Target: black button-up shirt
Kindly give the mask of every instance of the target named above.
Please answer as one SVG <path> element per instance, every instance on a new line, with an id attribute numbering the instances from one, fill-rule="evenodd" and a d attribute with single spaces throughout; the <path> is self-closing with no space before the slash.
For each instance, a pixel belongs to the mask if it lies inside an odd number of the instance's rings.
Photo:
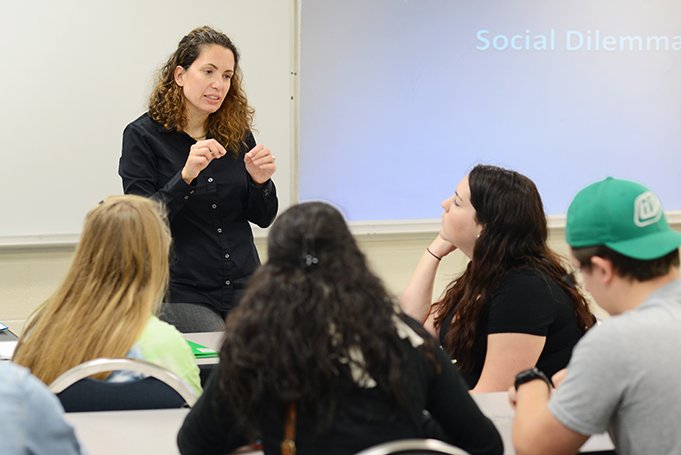
<path id="1" fill-rule="evenodd" d="M 252 273 L 260 263 L 249 221 L 261 227 L 268 227 L 276 216 L 278 205 L 275 184 L 270 180 L 262 185 L 256 185 L 245 170 L 244 155 L 257 144 L 251 132 L 246 136 L 237 159 L 230 153 L 211 162 L 189 186 L 180 176 L 190 148 L 196 142 L 186 133 L 166 130 L 146 113 L 126 127 L 123 133 L 122 153 L 119 163 L 119 174 L 122 178 L 124 193 L 151 197 L 164 203 L 167 209 L 173 240 L 170 262 L 170 279 L 168 300 L 172 302 L 206 303 L 224 314 L 231 309 Z"/>

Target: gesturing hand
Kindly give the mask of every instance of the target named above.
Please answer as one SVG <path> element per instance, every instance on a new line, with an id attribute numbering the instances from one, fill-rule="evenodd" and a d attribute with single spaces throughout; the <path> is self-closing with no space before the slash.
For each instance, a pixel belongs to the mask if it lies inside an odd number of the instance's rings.
<path id="1" fill-rule="evenodd" d="M 246 154 L 244 160 L 246 169 L 254 182 L 258 184 L 265 183 L 273 175 L 276 170 L 275 159 L 270 150 L 262 145 L 258 144 Z"/>
<path id="2" fill-rule="evenodd" d="M 200 172 L 206 168 L 213 159 L 219 158 L 225 155 L 226 151 L 224 147 L 214 139 L 209 139 L 196 142 L 191 146 L 187 160 L 182 170 L 182 178 L 188 185 L 198 176 Z"/>

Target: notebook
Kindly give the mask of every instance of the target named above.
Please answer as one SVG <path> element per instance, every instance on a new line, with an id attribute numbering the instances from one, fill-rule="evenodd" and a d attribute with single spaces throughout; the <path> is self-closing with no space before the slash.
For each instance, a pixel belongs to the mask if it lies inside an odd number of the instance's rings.
<path id="1" fill-rule="evenodd" d="M 218 352 L 212 349 L 198 343 L 189 340 L 185 340 L 190 347 L 194 355 L 197 359 L 206 358 L 214 358 L 219 356 Z"/>

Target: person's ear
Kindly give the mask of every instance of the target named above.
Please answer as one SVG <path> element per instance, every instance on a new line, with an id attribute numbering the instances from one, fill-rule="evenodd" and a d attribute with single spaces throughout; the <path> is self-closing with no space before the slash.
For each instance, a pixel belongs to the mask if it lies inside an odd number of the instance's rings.
<path id="1" fill-rule="evenodd" d="M 615 276 L 615 271 L 612 262 L 608 259 L 602 257 L 596 256 L 592 256 L 590 260 L 592 267 L 592 273 L 604 284 L 610 284 L 613 280 Z"/>
<path id="2" fill-rule="evenodd" d="M 183 67 L 179 65 L 176 67 L 174 71 L 174 79 L 177 85 L 181 87 L 183 86 L 184 80 L 183 82 L 184 77 L 184 73 L 185 71 Z"/>

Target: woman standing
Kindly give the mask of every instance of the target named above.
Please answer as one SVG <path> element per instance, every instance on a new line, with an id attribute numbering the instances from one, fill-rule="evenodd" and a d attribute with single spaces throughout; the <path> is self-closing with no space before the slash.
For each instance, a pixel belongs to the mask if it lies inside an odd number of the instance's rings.
<path id="1" fill-rule="evenodd" d="M 203 331 L 222 330 L 224 317 L 236 303 L 248 279 L 260 262 L 249 221 L 266 228 L 277 214 L 278 203 L 275 186 L 271 179 L 276 167 L 270 150 L 256 142 L 250 129 L 253 115 L 241 86 L 242 80 L 237 49 L 227 36 L 209 27 L 200 27 L 184 37 L 163 68 L 150 98 L 148 111 L 125 128 L 119 170 L 125 192 L 159 199 L 166 207 L 173 239 L 168 299 L 167 318 L 183 331 Z"/>
<path id="2" fill-rule="evenodd" d="M 542 202 L 535 185 L 530 179 L 516 172 L 492 166 L 477 165 L 460 181 L 453 196 L 444 201 L 440 233 L 425 251 L 400 301 L 405 312 L 423 323 L 430 332 L 439 337 L 441 344 L 458 365 L 473 392 L 505 391 L 513 384 L 516 372 L 536 366 L 550 376 L 567 365 L 574 345 L 595 321 L 584 298 L 575 286 L 572 277 L 559 258 L 547 245 L 548 230 Z M 434 280 L 441 258 L 458 248 L 470 260 L 464 273 L 450 284 L 443 298 L 431 305 Z"/>

